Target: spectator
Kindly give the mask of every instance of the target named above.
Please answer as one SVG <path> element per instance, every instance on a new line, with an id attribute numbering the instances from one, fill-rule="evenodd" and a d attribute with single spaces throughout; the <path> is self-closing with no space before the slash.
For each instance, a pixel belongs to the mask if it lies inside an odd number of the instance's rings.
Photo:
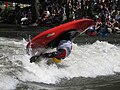
<path id="1" fill-rule="evenodd" d="M 19 6 L 17 5 L 16 4 L 14 12 L 15 18 L 15 22 L 16 24 L 20 24 L 21 22 L 21 10 Z"/>
<path id="2" fill-rule="evenodd" d="M 107 28 L 104 22 L 100 28 L 100 30 L 98 34 L 99 35 L 104 37 L 108 36 L 108 33 Z"/>
<path id="3" fill-rule="evenodd" d="M 39 18 L 35 24 L 32 25 L 35 26 L 46 26 L 51 27 L 62 24 L 63 23 L 77 19 L 84 18 L 88 18 L 95 19 L 96 25 L 95 24 L 96 33 L 97 31 L 100 35 L 100 31 L 104 31 L 103 28 L 103 23 L 105 24 L 105 28 L 110 32 L 114 32 L 117 30 L 115 29 L 117 26 L 119 30 L 120 26 L 120 11 L 118 11 L 117 6 L 117 1 L 109 0 L 83 0 L 83 2 L 81 2 L 78 0 L 75 2 L 72 0 L 68 0 L 67 4 L 67 6 L 65 2 L 61 2 L 57 0 L 44 0 L 46 1 L 41 1 L 40 10 L 39 12 L 40 14 Z M 11 23 L 27 25 L 31 25 L 33 20 L 32 21 L 32 17 L 31 8 L 30 7 L 21 9 L 18 4 L 15 6 L 15 10 L 14 8 L 10 9 L 8 4 L 8 7 L 1 11 L 1 8 L 0 11 L 1 12 L 0 15 L 1 16 L 0 20 L 5 23 Z M 21 21 L 22 19 L 22 23 Z"/>

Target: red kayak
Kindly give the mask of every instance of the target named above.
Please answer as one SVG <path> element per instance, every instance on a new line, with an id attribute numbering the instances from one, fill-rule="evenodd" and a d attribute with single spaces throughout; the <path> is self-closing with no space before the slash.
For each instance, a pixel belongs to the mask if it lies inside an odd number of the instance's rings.
<path id="1" fill-rule="evenodd" d="M 89 27 L 93 25 L 94 25 L 94 20 L 90 19 L 79 19 L 81 20 L 76 20 L 63 24 L 60 25 L 45 31 L 44 31 L 33 38 L 32 39 L 27 45 L 27 49 L 30 48 L 35 49 L 40 47 L 45 48 L 50 46 L 47 44 L 49 44 L 57 38 L 59 37 L 64 33 L 69 31 L 74 30 L 78 31 L 83 32 Z"/>

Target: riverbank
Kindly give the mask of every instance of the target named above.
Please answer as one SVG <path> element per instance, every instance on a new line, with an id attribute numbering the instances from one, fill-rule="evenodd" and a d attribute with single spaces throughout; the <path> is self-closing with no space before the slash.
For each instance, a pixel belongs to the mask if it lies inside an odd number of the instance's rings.
<path id="1" fill-rule="evenodd" d="M 105 41 L 112 44 L 119 44 L 120 46 L 120 34 L 112 33 L 110 34 L 106 37 L 98 36 L 91 36 L 85 35 L 81 35 L 77 38 L 76 38 L 75 42 L 82 44 L 93 43 L 97 41 L 97 40 L 101 41 Z"/>
<path id="2" fill-rule="evenodd" d="M 0 24 L 0 37 L 14 38 L 28 38 L 30 34 L 32 38 L 33 37 L 43 31 L 49 29 L 49 27 L 36 27 L 32 26 L 18 25 L 4 24 Z"/>
<path id="3" fill-rule="evenodd" d="M 30 36 L 31 38 L 45 30 L 49 29 L 49 27 L 38 27 L 28 26 L 14 25 L 4 24 L 0 24 L 0 37 L 14 38 L 19 39 L 25 38 L 27 41 L 29 38 Z M 90 36 L 83 34 L 76 38 L 75 43 L 78 42 L 76 43 L 84 44 L 89 43 L 93 43 L 98 40 L 101 41 L 106 41 L 110 43 L 119 44 L 120 44 L 120 34 L 112 33 L 110 34 L 106 37 L 96 36 Z"/>

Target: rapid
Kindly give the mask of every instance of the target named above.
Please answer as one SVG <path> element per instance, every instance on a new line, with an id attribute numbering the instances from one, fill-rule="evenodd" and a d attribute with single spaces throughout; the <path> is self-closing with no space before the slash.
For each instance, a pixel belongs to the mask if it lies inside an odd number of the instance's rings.
<path id="1" fill-rule="evenodd" d="M 24 39 L 22 40 L 7 38 L 0 37 L 0 90 L 20 90 L 22 89 L 27 90 L 50 89 L 48 90 L 67 89 L 71 90 L 75 89 L 80 90 L 86 89 L 84 90 L 96 90 L 102 88 L 103 86 L 106 87 L 113 84 L 114 83 L 119 82 L 120 78 L 119 71 L 120 73 L 120 47 L 119 45 L 111 44 L 107 42 L 103 41 L 97 41 L 92 44 L 78 45 L 75 43 L 73 44 L 73 48 L 72 52 L 69 57 L 68 57 L 64 60 L 58 64 L 53 63 L 49 65 L 47 63 L 48 59 L 43 59 L 38 63 L 31 63 L 29 62 L 30 56 L 26 54 L 26 47 L 27 41 Z"/>

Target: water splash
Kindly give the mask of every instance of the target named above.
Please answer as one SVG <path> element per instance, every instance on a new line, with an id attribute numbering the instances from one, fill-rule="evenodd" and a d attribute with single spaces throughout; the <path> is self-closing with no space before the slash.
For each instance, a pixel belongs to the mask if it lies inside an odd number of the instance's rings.
<path id="1" fill-rule="evenodd" d="M 41 59 L 41 62 L 37 64 L 33 63 L 29 63 L 30 56 L 27 55 L 25 51 L 25 49 L 27 42 L 25 42 L 25 40 L 18 41 L 6 39 L 8 40 L 4 43 L 0 42 L 1 50 L 5 52 L 0 52 L 1 55 L 3 53 L 6 58 L 6 61 L 11 61 L 12 65 L 11 63 L 10 66 L 13 66 L 13 69 L 9 69 L 2 73 L 6 75 L 6 72 L 14 72 L 15 77 L 18 78 L 18 79 L 26 82 L 27 81 L 32 81 L 45 83 L 49 84 L 52 83 L 54 84 L 60 82 L 62 78 L 73 79 L 71 78 L 78 77 L 91 77 L 95 78 L 95 77 L 103 75 L 108 75 L 116 73 L 114 72 L 119 72 L 120 64 L 120 59 L 119 61 L 120 53 L 120 47 L 112 44 L 107 43 L 109 42 L 104 42 L 96 41 L 95 43 L 88 45 L 82 45 L 78 46 L 77 44 L 73 44 L 73 49 L 71 55 L 64 60 L 58 65 L 54 64 L 48 65 L 46 64 L 48 60 L 49 59 Z M 2 64 L 3 62 L 5 63 L 5 59 L 4 61 L 1 61 L 1 64 L 1 65 L 6 66 L 8 65 L 9 66 L 9 64 L 5 65 L 5 64 Z M 2 40 L 3 39 L 4 41 L 4 38 L 0 39 Z M 18 67 L 20 68 L 15 68 Z M 60 67 L 61 66 L 63 67 Z M 4 69 L 5 71 L 5 68 Z"/>

